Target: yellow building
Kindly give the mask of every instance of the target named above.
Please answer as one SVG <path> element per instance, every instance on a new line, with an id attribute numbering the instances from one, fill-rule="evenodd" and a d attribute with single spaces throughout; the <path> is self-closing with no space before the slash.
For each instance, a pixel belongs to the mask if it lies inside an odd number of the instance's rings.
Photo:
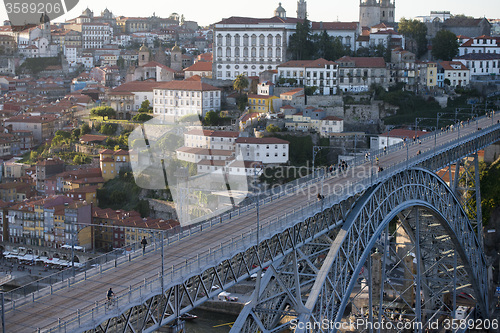
<path id="1" fill-rule="evenodd" d="M 115 151 L 107 149 L 100 152 L 100 166 L 103 179 L 107 181 L 116 177 L 121 169 L 130 169 L 130 158 L 128 152 L 122 149 Z"/>
<path id="2" fill-rule="evenodd" d="M 427 77 L 426 84 L 428 88 L 434 88 L 437 84 L 437 63 L 432 63 L 432 62 L 427 64 Z"/>
<path id="3" fill-rule="evenodd" d="M 248 96 L 248 102 L 249 112 L 254 112 L 265 113 L 274 112 L 273 103 L 274 100 L 279 98 L 275 96 L 261 95 L 255 95 L 251 94 L 249 95 Z"/>
<path id="4" fill-rule="evenodd" d="M 75 200 L 84 201 L 97 205 L 97 189 L 102 187 L 102 185 L 100 186 L 101 187 L 93 185 L 95 186 L 84 186 L 67 192 L 65 195 Z"/>

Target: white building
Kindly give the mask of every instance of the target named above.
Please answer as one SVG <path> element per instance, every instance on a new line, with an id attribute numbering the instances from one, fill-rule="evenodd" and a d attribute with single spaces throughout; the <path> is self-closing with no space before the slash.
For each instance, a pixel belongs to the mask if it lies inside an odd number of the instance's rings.
<path id="1" fill-rule="evenodd" d="M 154 89 L 154 95 L 153 110 L 154 114 L 160 116 L 165 120 L 174 121 L 181 117 L 186 115 L 197 114 L 204 117 L 208 111 L 220 111 L 221 105 L 221 91 L 220 89 L 200 81 L 171 81 L 158 83 L 158 87 Z"/>
<path id="2" fill-rule="evenodd" d="M 184 146 L 176 150 L 177 159 L 193 163 L 197 163 L 204 160 L 219 161 L 225 161 L 234 158 L 234 151 L 230 150 L 213 149 L 197 148 L 193 148 Z"/>
<path id="3" fill-rule="evenodd" d="M 294 31 L 298 20 L 293 18 L 284 18 L 275 17 L 268 19 L 261 19 L 238 17 L 231 17 L 215 24 L 214 33 L 215 38 L 213 48 L 213 77 L 219 79 L 228 79 L 233 80 L 240 74 L 245 74 L 248 76 L 256 76 L 262 71 L 276 69 L 276 66 L 283 62 L 286 57 L 286 47 L 289 37 Z"/>
<path id="4" fill-rule="evenodd" d="M 384 59 L 380 57 L 353 57 L 345 56 L 335 61 L 339 64 L 339 88 L 344 91 L 357 92 L 368 91 L 369 87 L 374 83 L 384 86 L 388 85 L 388 73 Z"/>
<path id="5" fill-rule="evenodd" d="M 471 77 L 477 76 L 481 76 L 500 75 L 500 53 L 470 53 L 453 59 L 455 61 L 461 62 L 464 65 L 470 70 Z"/>
<path id="6" fill-rule="evenodd" d="M 493 53 L 500 54 L 500 38 L 497 38 L 483 35 L 475 38 L 471 38 L 460 45 L 459 50 L 459 57 L 467 54 L 482 53 Z"/>
<path id="7" fill-rule="evenodd" d="M 106 45 L 110 44 L 111 39 L 113 35 L 113 31 L 109 24 L 105 23 L 83 23 L 81 27 L 82 31 L 82 47 L 85 49 L 98 49 L 102 48 Z"/>
<path id="8" fill-rule="evenodd" d="M 224 161 L 220 160 L 204 160 L 199 162 L 197 166 L 197 170 L 198 174 L 205 173 L 219 173 L 226 172 L 232 175 L 241 176 L 245 176 L 249 177 L 258 176 L 262 173 L 262 166 L 261 162 L 250 161 L 232 160 L 228 160 Z"/>
<path id="9" fill-rule="evenodd" d="M 335 133 L 339 133 L 343 132 L 344 128 L 344 123 L 343 119 L 338 117 L 332 116 L 327 116 L 319 121 L 319 132 L 321 136 L 330 136 L 330 134 Z"/>
<path id="10" fill-rule="evenodd" d="M 236 140 L 239 136 L 239 132 L 233 131 L 219 131 L 207 130 L 195 129 L 189 131 L 184 134 L 184 146 L 194 148 L 202 148 L 216 150 L 224 150 L 235 151 L 235 146 Z"/>
<path id="11" fill-rule="evenodd" d="M 406 129 L 394 129 L 390 131 L 381 134 L 377 137 L 370 137 L 370 149 L 374 150 L 383 149 L 386 147 L 403 142 L 404 140 L 413 141 L 413 139 L 417 137 L 421 138 L 424 135 L 429 133 L 422 131 L 418 131 Z"/>
<path id="12" fill-rule="evenodd" d="M 451 18 L 451 12 L 449 11 L 431 11 L 429 16 L 416 16 L 415 19 L 419 21 L 424 23 L 437 22 L 443 22 L 450 18 Z"/>
<path id="13" fill-rule="evenodd" d="M 236 140 L 236 156 L 243 158 L 244 161 L 260 161 L 264 164 L 270 164 L 274 165 L 287 163 L 289 159 L 289 141 L 271 137 L 257 138 L 245 137 L 241 137 Z"/>
<path id="14" fill-rule="evenodd" d="M 451 87 L 463 86 L 467 86 L 470 81 L 470 71 L 462 62 L 458 61 L 443 61 L 438 63 L 438 87 L 444 87 L 447 78 Z"/>
<path id="15" fill-rule="evenodd" d="M 315 60 L 295 61 L 288 61 L 278 66 L 278 78 L 291 79 L 297 80 L 297 84 L 301 86 L 315 86 L 319 88 L 321 94 L 326 95 L 336 94 L 338 83 L 338 65 L 337 63 L 320 58 Z"/>
<path id="16" fill-rule="evenodd" d="M 225 79 L 234 80 L 240 73 L 249 76 L 257 76 L 265 70 L 274 70 L 281 63 L 287 61 L 287 47 L 291 35 L 295 33 L 296 26 L 302 19 L 286 17 L 286 12 L 280 5 L 276 11 L 274 17 L 267 19 L 263 19 L 244 17 L 230 17 L 215 24 L 214 29 L 213 58 L 213 77 L 219 79 Z M 340 38 L 343 44 L 354 50 L 358 26 L 358 22 L 311 22 L 311 30 L 313 34 L 325 31 L 331 36 Z M 302 13 L 305 7 L 299 1 L 298 8 Z"/>

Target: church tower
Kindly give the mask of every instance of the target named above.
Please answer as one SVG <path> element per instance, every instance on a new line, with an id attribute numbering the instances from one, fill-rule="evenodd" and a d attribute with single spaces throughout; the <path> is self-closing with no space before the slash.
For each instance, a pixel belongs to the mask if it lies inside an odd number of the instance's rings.
<path id="1" fill-rule="evenodd" d="M 307 14 L 307 5 L 305 1 L 306 0 L 301 0 L 297 2 L 297 18 L 300 19 L 305 19 Z"/>
<path id="2" fill-rule="evenodd" d="M 274 13 L 274 17 L 275 16 L 282 18 L 286 18 L 286 10 L 282 7 L 282 3 L 280 2 L 278 7 L 277 8 Z"/>
<path id="3" fill-rule="evenodd" d="M 381 8 L 379 3 L 375 0 L 360 0 L 360 15 L 359 20 L 360 30 L 363 27 L 371 27 L 381 23 Z"/>
<path id="4" fill-rule="evenodd" d="M 50 19 L 47 14 L 43 13 L 42 14 L 40 18 L 40 24 L 39 26 L 41 30 L 41 38 L 46 38 L 50 44 L 51 40 L 51 34 L 50 23 Z"/>
<path id="5" fill-rule="evenodd" d="M 140 48 L 138 54 L 138 66 L 140 67 L 146 64 L 150 61 L 150 52 L 148 48 L 143 44 Z"/>
<path id="6" fill-rule="evenodd" d="M 395 0 L 392 4 L 390 0 L 381 0 L 380 5 L 380 16 L 381 22 L 388 23 L 394 23 L 395 21 Z"/>
<path id="7" fill-rule="evenodd" d="M 170 64 L 170 68 L 174 70 L 175 71 L 180 71 L 183 69 L 182 62 L 182 51 L 180 47 L 176 43 L 172 49 L 171 51 Z"/>

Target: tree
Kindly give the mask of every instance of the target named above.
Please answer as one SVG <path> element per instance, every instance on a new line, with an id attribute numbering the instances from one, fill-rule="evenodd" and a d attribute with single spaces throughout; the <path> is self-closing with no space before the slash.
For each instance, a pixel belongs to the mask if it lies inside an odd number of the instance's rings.
<path id="1" fill-rule="evenodd" d="M 99 132 L 106 135 L 114 135 L 117 129 L 117 124 L 106 123 L 101 125 Z"/>
<path id="2" fill-rule="evenodd" d="M 416 53 L 418 58 L 422 57 L 427 51 L 427 39 L 426 37 L 427 33 L 427 29 L 426 24 L 417 20 L 408 20 L 404 18 L 401 18 L 398 28 L 398 32 L 408 38 L 412 42 L 416 43 L 416 47 L 412 47 L 410 48 L 412 52 Z"/>
<path id="3" fill-rule="evenodd" d="M 148 121 L 149 120 L 153 118 L 154 117 L 146 113 L 139 113 L 135 115 L 132 118 L 133 121 L 142 122 Z"/>
<path id="4" fill-rule="evenodd" d="M 75 130 L 74 128 L 71 134 L 71 139 L 76 141 L 77 140 L 78 140 L 81 135 L 81 130 L 80 128 L 76 128 Z"/>
<path id="5" fill-rule="evenodd" d="M 82 125 L 80 129 L 80 133 L 81 135 L 88 134 L 91 132 L 90 126 L 86 123 L 82 124 Z"/>
<path id="6" fill-rule="evenodd" d="M 91 162 L 91 158 L 88 155 L 84 154 L 77 154 L 79 155 L 75 155 L 75 156 L 73 159 L 73 163 L 76 165 L 87 164 Z"/>
<path id="7" fill-rule="evenodd" d="M 441 30 L 436 33 L 436 36 L 432 40 L 432 56 L 436 59 L 438 59 L 446 61 L 450 61 L 458 54 L 459 46 L 456 35 L 448 30 Z"/>
<path id="8" fill-rule="evenodd" d="M 125 67 L 125 62 L 124 58 L 123 58 L 120 56 L 117 61 L 117 66 L 122 69 L 126 68 Z"/>
<path id="9" fill-rule="evenodd" d="M 290 36 L 288 50 L 290 54 L 292 59 L 297 60 L 304 60 L 311 59 L 315 52 L 314 48 L 314 44 L 311 37 L 311 26 L 310 22 L 306 17 L 303 22 L 298 22 L 296 26 L 296 32 Z"/>
<path id="10" fill-rule="evenodd" d="M 196 122 L 201 121 L 201 117 L 197 114 L 191 114 L 183 116 L 178 120 L 179 122 L 180 123 L 192 123 Z"/>
<path id="11" fill-rule="evenodd" d="M 219 114 L 214 111 L 208 111 L 205 116 L 204 123 L 205 121 L 205 125 L 210 126 L 217 126 L 219 123 L 220 122 L 220 118 Z"/>
<path id="12" fill-rule="evenodd" d="M 98 116 L 103 118 L 104 121 L 105 117 L 111 118 L 116 116 L 116 111 L 112 108 L 108 106 L 102 106 L 100 107 L 96 107 L 92 109 L 91 110 L 90 114 L 93 116 Z"/>
<path id="13" fill-rule="evenodd" d="M 271 133 L 280 132 L 280 128 L 277 126 L 273 124 L 271 124 L 266 127 L 267 132 Z"/>
<path id="14" fill-rule="evenodd" d="M 249 85 L 249 82 L 247 78 L 244 74 L 239 74 L 233 82 L 233 87 L 234 89 L 239 91 L 240 97 L 242 94 L 242 90 L 246 89 Z"/>
<path id="15" fill-rule="evenodd" d="M 243 112 L 245 110 L 248 103 L 248 98 L 246 95 L 242 95 L 238 97 L 236 101 L 238 109 Z"/>
<path id="16" fill-rule="evenodd" d="M 150 104 L 149 100 L 145 99 L 141 104 L 140 109 L 139 107 L 138 112 L 143 113 L 152 113 L 153 107 L 150 106 Z"/>
<path id="17" fill-rule="evenodd" d="M 323 58 L 327 60 L 334 60 L 333 57 L 334 52 L 333 45 L 333 37 L 329 36 L 325 29 L 321 34 L 315 34 L 312 38 L 316 52 L 315 54 L 317 58 Z"/>

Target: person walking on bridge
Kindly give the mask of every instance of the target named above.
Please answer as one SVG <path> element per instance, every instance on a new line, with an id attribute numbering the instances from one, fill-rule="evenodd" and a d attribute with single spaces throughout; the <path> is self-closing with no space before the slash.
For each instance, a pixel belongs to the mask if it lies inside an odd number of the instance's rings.
<path id="1" fill-rule="evenodd" d="M 147 245 L 147 241 L 145 236 L 144 236 L 141 242 L 141 243 L 143 247 L 143 254 L 145 254 L 145 250 Z"/>

